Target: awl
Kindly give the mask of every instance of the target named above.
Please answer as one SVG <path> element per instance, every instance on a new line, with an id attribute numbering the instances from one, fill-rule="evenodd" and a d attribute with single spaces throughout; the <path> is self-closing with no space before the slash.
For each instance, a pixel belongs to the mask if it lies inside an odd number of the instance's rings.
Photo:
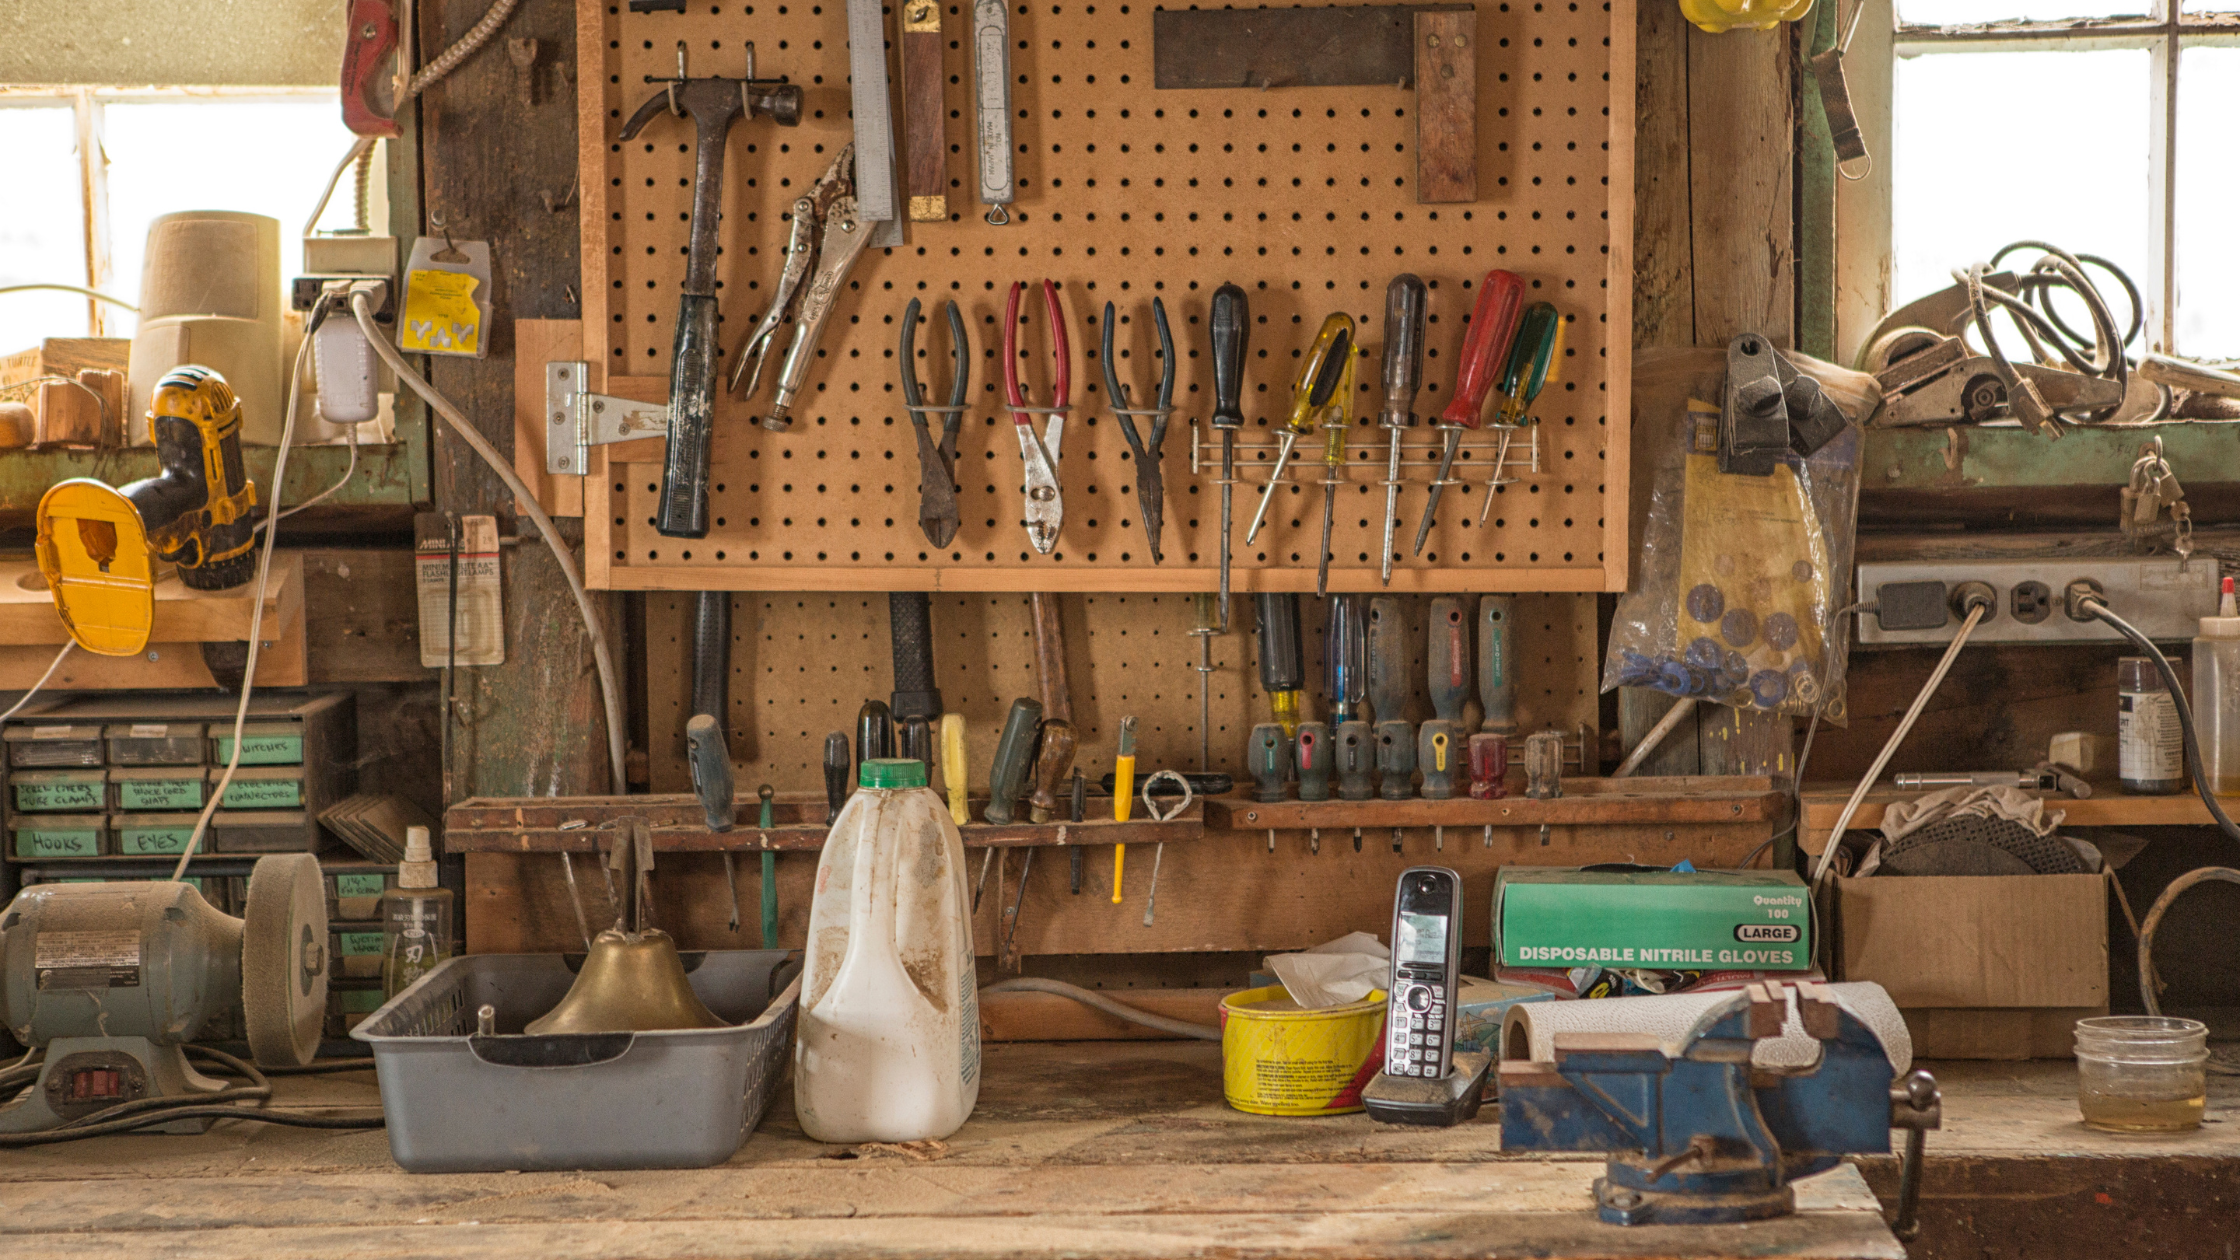
<path id="1" fill-rule="evenodd" d="M 1389 586 L 1394 561 L 1403 433 L 1415 423 L 1414 401 L 1420 386 L 1427 298 L 1424 282 L 1413 274 L 1403 273 L 1388 283 L 1381 378 L 1383 399 L 1378 422 L 1388 433 L 1388 467 L 1384 484 L 1386 495 L 1382 540 L 1381 580 Z"/>

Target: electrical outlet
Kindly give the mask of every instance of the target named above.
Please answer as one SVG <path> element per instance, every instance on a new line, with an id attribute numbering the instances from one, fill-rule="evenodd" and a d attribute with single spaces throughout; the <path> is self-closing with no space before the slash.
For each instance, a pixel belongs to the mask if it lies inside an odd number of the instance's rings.
<path id="1" fill-rule="evenodd" d="M 2061 614 L 2061 594 L 2073 580 L 2092 580 L 2106 590 L 2108 607 L 2157 641 L 2190 640 L 2198 631 L 2197 619 L 2216 612 L 2219 583 L 2219 567 L 2213 559 L 2196 558 L 2188 562 L 2161 557 L 2143 558 L 1980 560 L 1860 564 L 1858 571 L 1859 599 L 1874 601 L 1881 586 L 1933 581 L 1955 590 L 1967 583 L 1983 583 L 1994 591 L 1994 614 L 1983 618 L 1971 635 L 1970 643 L 2119 642 L 2122 636 L 2098 620 L 2079 622 Z M 1951 613 L 1942 627 L 1918 628 L 1918 620 L 1906 622 L 1907 630 L 1885 629 L 1872 613 L 1858 617 L 1855 640 L 1862 646 L 1947 643 L 1962 617 Z"/>

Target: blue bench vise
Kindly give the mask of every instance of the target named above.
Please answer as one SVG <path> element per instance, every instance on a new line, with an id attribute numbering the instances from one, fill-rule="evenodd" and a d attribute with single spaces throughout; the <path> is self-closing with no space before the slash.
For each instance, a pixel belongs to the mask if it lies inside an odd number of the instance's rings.
<path id="1" fill-rule="evenodd" d="M 1789 1014 L 1789 985 L 1760 982 L 1702 1014 L 1671 1056 L 1655 1036 L 1611 1033 L 1558 1033 L 1552 1062 L 1508 1060 L 1499 1066 L 1502 1142 L 1504 1152 L 1610 1151 L 1605 1175 L 1593 1185 L 1601 1219 L 1612 1224 L 1706 1224 L 1761 1220 L 1795 1212 L 1794 1180 L 1835 1167 L 1847 1155 L 1890 1152 L 1892 1128 L 1909 1130 L 1896 1228 L 1903 1239 L 1911 1234 L 1918 1202 L 1923 1134 L 1941 1123 L 1941 1101 L 1931 1074 L 1916 1069 L 1899 1082 L 1878 1036 L 1817 984 L 1794 985 L 1801 1026 L 1822 1044 L 1818 1063 L 1805 1069 L 1753 1066 L 1754 1042 L 1780 1035 Z"/>

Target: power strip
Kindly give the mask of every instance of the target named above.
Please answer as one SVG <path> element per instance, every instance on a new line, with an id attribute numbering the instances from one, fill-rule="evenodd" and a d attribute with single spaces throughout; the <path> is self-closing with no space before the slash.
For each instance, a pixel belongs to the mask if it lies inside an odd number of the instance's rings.
<path id="1" fill-rule="evenodd" d="M 2070 619 L 2063 610 L 2063 593 L 2069 582 L 2089 578 L 2105 590 L 2107 606 L 2156 641 L 2189 640 L 2198 633 L 2197 619 L 2217 612 L 2220 569 L 2213 558 L 2156 558 L 1970 560 L 1862 563 L 1858 570 L 1858 599 L 1873 601 L 1884 584 L 1931 581 L 1944 583 L 1948 594 L 1968 582 L 1986 583 L 1994 592 L 1995 608 L 1972 632 L 1970 643 L 2061 643 L 2122 641 L 2118 633 L 2097 619 L 2081 622 Z M 1861 645 L 1938 644 L 1948 642 L 1963 615 L 1949 610 L 1945 625 L 1932 629 L 1885 630 L 1871 612 L 1857 617 L 1854 640 Z"/>

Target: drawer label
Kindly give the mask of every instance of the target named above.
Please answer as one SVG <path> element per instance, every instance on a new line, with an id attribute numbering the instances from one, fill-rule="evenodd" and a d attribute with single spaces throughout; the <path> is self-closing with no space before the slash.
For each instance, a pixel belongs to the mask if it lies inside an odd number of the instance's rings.
<path id="1" fill-rule="evenodd" d="M 21 858 L 70 858 L 99 856 L 99 832 L 91 829 L 57 830 L 19 829 L 16 834 L 16 853 Z"/>
<path id="2" fill-rule="evenodd" d="M 198 776 L 191 778 L 148 780 L 125 780 L 119 782 L 119 808 L 130 811 L 198 808 L 204 803 L 204 781 Z"/>
<path id="3" fill-rule="evenodd" d="M 302 736 L 298 734 L 285 734 L 249 736 L 244 737 L 240 765 L 299 764 L 303 759 Z M 233 754 L 233 738 L 228 734 L 217 738 L 216 760 L 222 764 L 230 761 Z"/>
<path id="4" fill-rule="evenodd" d="M 16 808 L 27 811 L 77 811 L 100 810 L 104 805 L 100 784 L 89 781 L 69 781 L 53 783 L 15 783 Z"/>
<path id="5" fill-rule="evenodd" d="M 299 807 L 302 803 L 302 781 L 292 780 L 238 780 L 228 784 L 224 797 L 224 806 L 229 809 L 257 809 Z"/>
<path id="6" fill-rule="evenodd" d="M 119 831 L 119 852 L 125 855 L 165 855 L 183 853 L 194 830 L 191 826 L 173 827 L 126 827 Z"/>

